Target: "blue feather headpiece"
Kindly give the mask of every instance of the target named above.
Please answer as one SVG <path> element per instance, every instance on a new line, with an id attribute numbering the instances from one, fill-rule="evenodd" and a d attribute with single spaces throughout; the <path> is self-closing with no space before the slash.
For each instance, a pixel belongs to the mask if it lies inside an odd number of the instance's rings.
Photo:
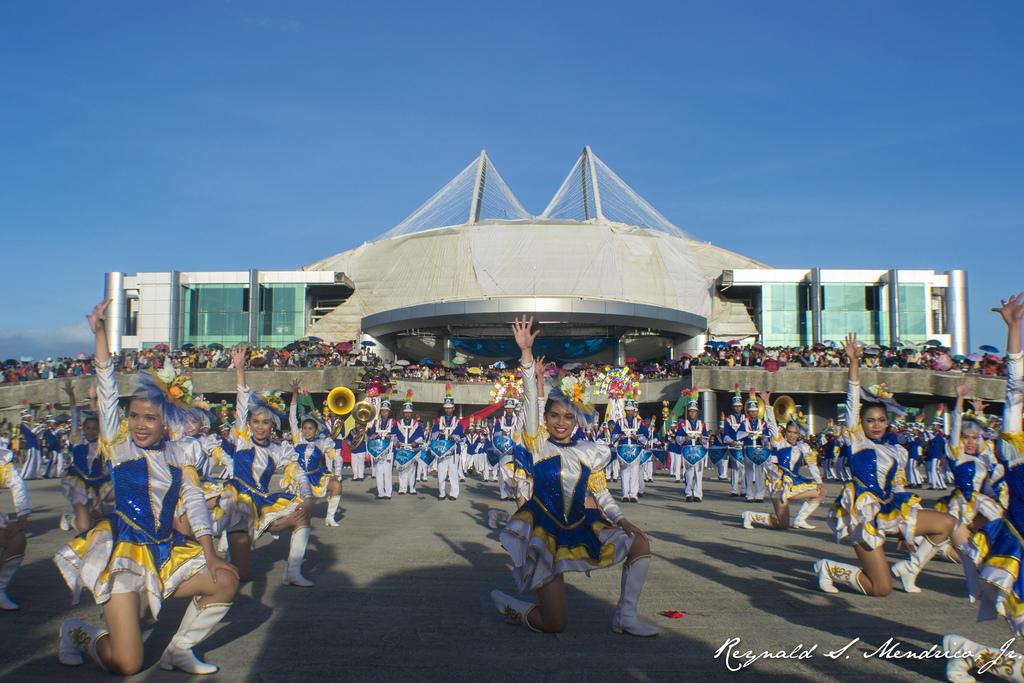
<path id="1" fill-rule="evenodd" d="M 148 401 L 160 409 L 165 425 L 170 428 L 179 428 L 189 421 L 199 422 L 201 411 L 191 404 L 191 382 L 185 379 L 171 368 L 165 368 L 159 371 L 150 371 L 139 373 L 137 385 L 131 398 L 140 398 Z"/>
<path id="2" fill-rule="evenodd" d="M 264 411 L 269 413 L 274 422 L 276 427 L 280 429 L 283 422 L 286 417 L 285 406 L 284 402 L 279 392 L 269 391 L 259 394 L 254 391 L 250 393 L 250 414 L 259 411 Z"/>
<path id="3" fill-rule="evenodd" d="M 880 404 L 888 411 L 900 416 L 906 415 L 906 410 L 896 402 L 892 394 L 883 383 L 869 387 L 861 387 L 861 400 L 866 402 Z"/>
<path id="4" fill-rule="evenodd" d="M 589 400 L 587 388 L 585 384 L 577 378 L 572 376 L 566 376 L 559 385 L 552 381 L 548 381 L 548 400 L 553 400 L 567 404 L 571 407 L 580 427 L 584 427 L 593 425 L 597 416 L 594 406 Z"/>

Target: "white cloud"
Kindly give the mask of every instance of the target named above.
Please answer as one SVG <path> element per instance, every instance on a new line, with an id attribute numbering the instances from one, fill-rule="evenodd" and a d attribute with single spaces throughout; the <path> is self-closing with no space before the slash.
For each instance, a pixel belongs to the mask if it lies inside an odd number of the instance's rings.
<path id="1" fill-rule="evenodd" d="M 8 358 L 18 358 L 22 356 L 30 356 L 36 359 L 60 356 L 69 356 L 79 352 L 91 353 L 93 348 L 93 337 L 84 319 L 81 323 L 54 328 L 16 329 L 0 329 L 0 360 Z"/>

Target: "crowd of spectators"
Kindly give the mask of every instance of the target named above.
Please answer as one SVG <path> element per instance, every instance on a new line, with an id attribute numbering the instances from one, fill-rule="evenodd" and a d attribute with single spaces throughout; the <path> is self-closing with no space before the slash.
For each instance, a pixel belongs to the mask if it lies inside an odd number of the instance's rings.
<path id="1" fill-rule="evenodd" d="M 490 382 L 506 369 L 503 361 L 485 365 L 430 361 L 386 361 L 378 355 L 372 343 L 347 342 L 332 344 L 315 341 L 295 342 L 284 349 L 258 348 L 251 349 L 250 366 L 254 368 L 318 368 L 348 366 L 370 367 L 388 372 L 392 377 L 457 382 Z M 775 372 L 788 367 L 840 368 L 845 366 L 846 358 L 837 344 L 828 343 L 805 347 L 766 348 L 760 344 L 744 345 L 713 341 L 698 355 L 680 354 L 678 358 L 638 362 L 630 357 L 625 364 L 642 379 L 672 378 L 688 374 L 693 366 L 760 367 Z M 920 369 L 998 376 L 1005 374 L 1005 364 L 994 347 L 982 347 L 982 351 L 966 356 L 952 355 L 949 350 L 936 344 L 919 347 L 892 349 L 881 346 L 866 346 L 864 367 Z M 173 351 L 162 345 L 137 351 L 128 350 L 118 356 L 119 370 L 129 373 L 151 368 L 159 369 L 169 362 L 182 369 L 227 369 L 231 363 L 228 349 L 215 344 L 204 347 L 187 346 Z M 92 373 L 91 356 L 81 353 L 72 357 L 50 358 L 38 361 L 8 359 L 0 369 L 0 384 L 88 375 Z M 606 368 L 607 364 L 566 363 L 561 366 L 562 372 L 583 376 L 593 375 Z"/>

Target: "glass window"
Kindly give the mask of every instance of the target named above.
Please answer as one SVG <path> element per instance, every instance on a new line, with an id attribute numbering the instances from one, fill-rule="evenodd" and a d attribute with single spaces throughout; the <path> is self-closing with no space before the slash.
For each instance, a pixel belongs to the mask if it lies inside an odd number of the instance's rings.
<path id="1" fill-rule="evenodd" d="M 245 311 L 249 288 L 240 284 L 195 284 L 182 287 L 180 308 L 181 331 L 182 343 L 192 343 L 198 345 L 205 345 L 216 342 L 226 346 L 248 342 L 248 315 Z"/>
<path id="2" fill-rule="evenodd" d="M 899 317 L 900 335 L 903 341 L 910 341 L 918 344 L 926 341 L 927 330 L 926 323 L 925 286 L 921 284 L 900 284 L 898 288 L 899 294 Z"/>
<path id="3" fill-rule="evenodd" d="M 849 333 L 856 333 L 859 339 L 867 343 L 885 343 L 886 326 L 879 323 L 884 314 L 880 309 L 880 290 L 874 286 L 867 286 L 861 283 L 830 283 L 822 285 L 822 335 L 824 339 L 840 341 Z"/>
<path id="4" fill-rule="evenodd" d="M 771 283 L 762 285 L 761 340 L 767 346 L 802 346 L 808 343 L 809 328 L 807 286 L 802 283 Z"/>
<path id="5" fill-rule="evenodd" d="M 260 287 L 260 309 L 259 326 L 260 344 L 265 346 L 282 347 L 303 336 L 305 332 L 305 298 L 306 292 L 304 284 L 267 284 Z"/>

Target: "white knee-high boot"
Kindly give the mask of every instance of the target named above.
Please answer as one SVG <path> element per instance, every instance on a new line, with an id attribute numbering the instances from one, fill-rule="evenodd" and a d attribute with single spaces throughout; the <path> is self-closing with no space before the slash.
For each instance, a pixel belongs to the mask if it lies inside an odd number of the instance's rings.
<path id="1" fill-rule="evenodd" d="M 529 612 L 537 606 L 536 604 L 515 598 L 496 589 L 491 591 L 490 595 L 498 612 L 504 616 L 512 623 L 520 624 L 535 632 L 541 632 L 531 624 L 528 618 Z"/>
<path id="2" fill-rule="evenodd" d="M 839 593 L 834 583 L 838 582 L 849 586 L 858 592 L 866 594 L 865 590 L 858 580 L 863 570 L 858 567 L 825 559 L 821 559 L 814 564 L 814 569 L 818 577 L 819 586 L 822 591 L 829 593 Z"/>
<path id="3" fill-rule="evenodd" d="M 821 504 L 821 500 L 815 499 L 804 501 L 800 508 L 791 525 L 793 528 L 806 529 L 816 529 L 806 521 L 810 516 Z"/>
<path id="4" fill-rule="evenodd" d="M 932 543 L 927 537 L 923 537 L 909 559 L 895 563 L 891 568 L 892 575 L 901 581 L 905 591 L 909 593 L 920 593 L 921 589 L 916 586 L 916 579 L 927 563 L 937 554 L 939 547 Z"/>
<path id="5" fill-rule="evenodd" d="M 0 610 L 16 610 L 20 609 L 20 605 L 9 598 L 6 592 L 6 588 L 23 561 L 24 555 L 11 556 L 3 565 L 0 565 Z"/>
<path id="6" fill-rule="evenodd" d="M 203 662 L 194 655 L 191 649 L 208 636 L 212 630 L 223 618 L 233 603 L 212 603 L 203 608 L 198 605 L 199 599 L 195 598 L 190 603 L 176 633 L 163 653 L 159 662 L 160 669 L 169 670 L 178 669 L 193 674 L 211 674 L 220 670 L 217 666 Z"/>
<path id="7" fill-rule="evenodd" d="M 755 524 L 757 524 L 768 527 L 772 527 L 770 514 L 751 511 L 745 511 L 742 513 L 743 527 L 746 529 L 753 529 Z"/>
<path id="8" fill-rule="evenodd" d="M 327 510 L 325 520 L 325 525 L 331 527 L 337 527 L 339 525 L 336 519 L 336 514 L 340 503 L 341 497 L 340 495 L 329 495 L 327 501 Z"/>
<path id="9" fill-rule="evenodd" d="M 107 629 L 95 627 L 78 619 L 68 619 L 61 624 L 58 657 L 60 663 L 69 666 L 77 666 L 83 663 L 83 655 L 87 655 L 106 672 L 106 667 L 100 658 L 97 651 L 97 643 L 99 639 L 109 633 Z"/>
<path id="10" fill-rule="evenodd" d="M 310 527 L 303 527 L 292 531 L 289 552 L 283 580 L 283 584 L 304 587 L 314 586 L 313 582 L 304 577 L 301 572 L 301 565 L 303 561 L 310 533 Z"/>
<path id="11" fill-rule="evenodd" d="M 942 649 L 950 657 L 947 661 L 946 673 L 947 679 L 953 683 L 972 683 L 976 680 L 970 672 L 977 668 L 986 667 L 984 672 L 1003 680 L 1024 683 L 1024 659 L 1010 657 L 997 648 L 991 648 L 958 635 L 949 634 L 943 637 Z"/>
<path id="12" fill-rule="evenodd" d="M 617 633 L 627 633 L 634 636 L 647 637 L 655 636 L 659 633 L 657 628 L 641 620 L 637 614 L 637 610 L 641 592 L 646 580 L 651 560 L 651 555 L 645 555 L 623 565 L 622 573 L 620 598 L 612 622 L 612 630 Z"/>

